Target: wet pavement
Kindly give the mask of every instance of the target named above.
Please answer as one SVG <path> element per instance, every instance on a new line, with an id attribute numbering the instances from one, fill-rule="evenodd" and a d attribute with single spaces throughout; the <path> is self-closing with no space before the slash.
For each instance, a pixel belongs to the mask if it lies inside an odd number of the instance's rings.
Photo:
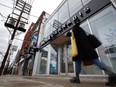
<path id="1" fill-rule="evenodd" d="M 0 87 L 107 87 L 109 86 L 105 86 L 106 79 L 102 78 L 103 79 L 95 78 L 90 79 L 86 78 L 81 78 L 81 82 L 80 84 L 74 83 L 70 83 L 69 81 L 70 77 L 62 76 L 16 76 L 6 75 L 4 76 L 0 76 Z"/>

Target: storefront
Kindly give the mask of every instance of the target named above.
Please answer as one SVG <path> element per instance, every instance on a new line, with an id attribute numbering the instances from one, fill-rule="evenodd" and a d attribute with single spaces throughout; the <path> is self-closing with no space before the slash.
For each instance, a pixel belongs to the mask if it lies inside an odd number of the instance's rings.
<path id="1" fill-rule="evenodd" d="M 102 43 L 102 45 L 97 49 L 95 50 L 97 51 L 99 55 L 99 59 L 105 63 L 106 65 L 110 67 L 116 72 L 115 62 L 116 62 L 116 18 L 116 12 L 115 8 L 110 1 L 111 0 L 103 0 L 100 4 L 100 0 L 63 0 L 61 4 L 55 10 L 52 15 L 51 15 L 47 21 L 43 26 L 43 33 L 42 39 L 39 43 L 41 42 L 42 45 L 42 40 L 43 40 L 49 36 L 60 27 L 68 20 L 70 20 L 73 15 L 74 17 L 75 13 L 81 21 L 81 27 L 87 32 L 95 35 Z M 36 61 L 39 61 L 38 64 L 35 64 L 35 71 L 33 71 L 33 75 L 42 74 L 48 74 L 46 75 L 52 74 L 56 74 L 60 75 L 64 74 L 65 75 L 74 74 L 74 65 L 75 65 L 72 61 L 72 59 L 70 53 L 71 46 L 70 39 L 64 35 L 68 30 L 65 29 L 60 32 L 59 30 L 54 34 L 56 34 L 56 38 L 53 40 L 44 43 L 44 46 L 41 51 L 39 51 L 36 55 Z M 82 66 L 81 74 L 88 75 L 88 74 L 95 75 L 100 75 L 104 74 L 104 72 L 94 65 L 90 65 L 92 66 Z M 89 9 L 87 12 L 82 8 Z M 61 33 L 59 34 L 56 33 Z M 77 14 L 78 12 L 78 16 Z"/>

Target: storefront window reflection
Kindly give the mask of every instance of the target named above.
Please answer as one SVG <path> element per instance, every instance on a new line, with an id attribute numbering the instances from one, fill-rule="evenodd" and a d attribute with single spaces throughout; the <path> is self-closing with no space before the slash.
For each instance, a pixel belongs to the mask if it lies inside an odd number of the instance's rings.
<path id="1" fill-rule="evenodd" d="M 58 71 L 57 66 L 58 61 L 57 58 L 57 51 L 55 49 L 51 48 L 52 51 L 51 51 L 50 64 L 50 74 L 57 74 L 57 69 Z"/>
<path id="2" fill-rule="evenodd" d="M 46 74 L 47 67 L 47 63 L 48 51 L 44 49 L 42 51 L 41 60 L 39 73 L 42 74 Z"/>
<path id="3" fill-rule="evenodd" d="M 69 20 L 69 16 L 68 5 L 66 1 L 59 10 L 58 13 L 59 11 L 59 21 L 60 23 L 64 23 L 68 18 Z"/>
<path id="4" fill-rule="evenodd" d="M 71 45 L 68 45 L 68 49 L 67 47 L 68 51 L 68 57 L 67 55 L 68 59 L 68 73 L 74 73 L 73 63 L 71 55 Z"/>
<path id="5" fill-rule="evenodd" d="M 82 8 L 82 5 L 81 0 L 67 0 L 69 5 L 70 17 L 72 16 Z"/>
<path id="6" fill-rule="evenodd" d="M 81 74 L 101 74 L 103 72 L 95 65 L 84 66 L 82 63 L 82 67 Z M 81 24 L 81 27 L 86 31 L 84 32 L 91 33 L 91 31 L 89 27 L 87 22 L 83 22 L 85 23 Z"/>
<path id="7" fill-rule="evenodd" d="M 92 0 L 81 0 L 83 5 L 85 6 L 85 5 L 91 1 Z"/>
<path id="8" fill-rule="evenodd" d="M 64 49 L 65 48 L 61 47 L 61 51 L 60 58 L 60 71 L 61 73 L 65 73 L 65 68 L 66 70 L 65 65 L 64 53 Z"/>
<path id="9" fill-rule="evenodd" d="M 56 30 L 60 25 L 60 23 L 58 19 L 58 12 L 56 12 L 50 20 L 51 22 L 50 23 L 52 27 L 51 28 L 52 31 Z M 58 24 L 59 22 L 59 26 Z"/>
<path id="10" fill-rule="evenodd" d="M 50 22 L 49 20 L 48 23 L 44 26 L 44 32 L 42 37 L 45 38 L 51 34 L 51 32 L 48 32 L 52 30 L 52 26 L 49 22 Z"/>
<path id="11" fill-rule="evenodd" d="M 92 29 L 94 34 L 99 38 L 102 43 L 102 45 L 98 50 L 102 61 L 106 63 L 106 65 L 110 67 L 116 72 L 116 66 L 115 68 L 116 64 L 116 19 L 115 21 L 116 17 L 116 10 L 111 6 L 109 7 L 98 14 L 92 18 L 90 20 Z"/>

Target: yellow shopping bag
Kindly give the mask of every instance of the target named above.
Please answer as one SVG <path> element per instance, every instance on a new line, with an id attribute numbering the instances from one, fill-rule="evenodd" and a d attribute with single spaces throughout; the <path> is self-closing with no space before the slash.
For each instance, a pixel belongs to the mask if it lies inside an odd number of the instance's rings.
<path id="1" fill-rule="evenodd" d="M 74 35 L 73 31 L 72 33 L 71 40 L 72 49 L 71 47 L 71 53 L 72 57 L 76 57 L 78 55 L 78 51 L 75 38 Z"/>

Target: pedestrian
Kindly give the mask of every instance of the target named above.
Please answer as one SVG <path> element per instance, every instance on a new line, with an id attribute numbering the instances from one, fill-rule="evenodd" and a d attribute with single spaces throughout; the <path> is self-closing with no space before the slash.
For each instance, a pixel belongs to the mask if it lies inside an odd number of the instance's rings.
<path id="1" fill-rule="evenodd" d="M 111 70 L 101 61 L 99 61 L 97 52 L 95 50 L 90 43 L 90 41 L 88 40 L 86 32 L 80 27 L 80 22 L 76 22 L 78 23 L 72 28 L 72 32 L 74 33 L 74 35 L 76 42 L 78 51 L 78 55 L 74 57 L 73 56 L 73 60 L 75 63 L 75 69 L 76 73 L 75 77 L 71 78 L 70 81 L 70 82 L 75 83 L 80 83 L 79 75 L 81 71 L 81 63 L 85 61 L 89 61 L 93 64 L 97 65 L 100 69 L 105 71 L 108 75 L 108 82 L 106 82 L 106 85 L 109 86 L 114 86 L 116 83 L 116 74 Z M 65 35 L 67 36 L 71 36 L 72 33 L 70 32 L 69 32 Z"/>

